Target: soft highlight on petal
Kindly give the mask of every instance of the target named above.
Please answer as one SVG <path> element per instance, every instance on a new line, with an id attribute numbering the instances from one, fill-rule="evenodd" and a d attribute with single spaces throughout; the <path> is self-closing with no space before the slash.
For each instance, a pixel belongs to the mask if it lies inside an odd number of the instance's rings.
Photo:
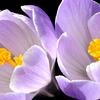
<path id="1" fill-rule="evenodd" d="M 70 37 L 73 37 L 76 41 L 80 42 L 81 45 L 87 49 L 88 42 L 89 42 L 91 38 L 89 33 L 88 31 L 87 22 L 90 17 L 91 17 L 92 13 L 92 4 L 91 0 L 75 0 L 77 1 L 73 0 L 63 0 L 59 7 L 56 18 L 56 24 L 58 24 L 63 31 L 66 32 L 72 36 Z"/>
<path id="2" fill-rule="evenodd" d="M 46 87 L 44 86 L 48 85 L 51 80 L 51 75 L 49 63 L 47 56 L 44 50 L 38 46 L 35 45 L 33 46 L 26 51 L 23 58 L 23 65 L 16 68 L 13 73 L 10 83 L 10 88 L 14 91 L 19 93 L 21 92 L 25 93 L 36 92 L 40 90 L 40 89 Z"/>
<path id="3" fill-rule="evenodd" d="M 5 11 L 1 11 L 0 14 L 0 28 L 1 26 L 0 31 L 0 43 L 9 50 L 14 54 L 12 55 L 17 55 L 22 54 L 31 46 L 35 43 L 36 44 L 41 44 L 38 41 L 37 37 L 28 25 L 23 21 L 20 18 L 14 17 L 14 14 L 7 10 L 3 10 Z"/>
<path id="4" fill-rule="evenodd" d="M 92 39 L 99 38 L 100 38 L 100 12 L 97 13 L 90 18 L 88 22 L 88 26 L 92 37 Z"/>
<path id="5" fill-rule="evenodd" d="M 57 55 L 57 59 L 58 61 L 59 67 L 65 76 L 66 76 L 71 79 L 85 79 L 89 78 L 87 77 L 85 69 L 88 63 L 89 65 L 90 61 L 90 60 L 88 56 L 86 51 L 85 50 L 81 45 L 76 43 L 76 42 L 73 38 L 68 35 L 67 36 L 65 32 L 64 34 L 62 34 L 58 41 Z"/>
<path id="6" fill-rule="evenodd" d="M 96 81 L 96 82 L 100 82 L 100 61 L 96 62 L 94 62 L 87 66 L 86 70 L 88 75 L 90 79 Z"/>

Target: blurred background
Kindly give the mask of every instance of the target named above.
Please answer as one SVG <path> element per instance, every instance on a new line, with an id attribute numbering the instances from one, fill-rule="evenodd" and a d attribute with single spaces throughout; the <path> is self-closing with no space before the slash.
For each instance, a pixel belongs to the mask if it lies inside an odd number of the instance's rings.
<path id="1" fill-rule="evenodd" d="M 62 0 L 0 0 L 0 10 L 8 9 L 13 12 L 17 13 L 24 14 L 20 8 L 20 6 L 25 5 L 35 5 L 40 7 L 41 8 L 47 13 L 51 20 L 54 26 L 55 15 L 56 16 L 57 9 L 61 1 Z M 49 98 L 45 96 L 41 95 L 36 96 L 34 99 L 35 100 L 55 100 L 59 99 L 60 96 L 62 99 L 63 100 L 76 100 L 74 99 L 73 99 L 64 95 L 60 90 L 59 92 L 55 92 L 55 97 L 53 98 Z M 62 74 L 59 69 L 56 61 L 55 68 L 55 75 L 57 75 Z M 100 2 L 100 0 L 94 0 L 97 1 L 99 4 Z"/>

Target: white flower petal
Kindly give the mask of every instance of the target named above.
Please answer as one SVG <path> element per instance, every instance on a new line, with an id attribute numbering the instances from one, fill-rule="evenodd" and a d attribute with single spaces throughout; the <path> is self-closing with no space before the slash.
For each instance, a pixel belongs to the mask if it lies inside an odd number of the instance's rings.
<path id="1" fill-rule="evenodd" d="M 88 26 L 91 34 L 91 36 L 93 39 L 96 38 L 100 38 L 100 12 L 97 13 L 90 18 L 88 22 Z"/>
<path id="2" fill-rule="evenodd" d="M 0 100 L 32 100 L 32 98 L 36 95 L 32 94 L 33 95 L 29 94 L 19 93 L 9 92 L 10 93 L 1 94 L 0 96 Z"/>
<path id="3" fill-rule="evenodd" d="M 38 44 L 38 45 L 40 44 L 39 41 L 38 41 L 36 36 L 33 32 L 29 26 L 29 24 L 27 24 L 23 21 L 20 19 L 16 17 L 14 17 L 14 14 L 7 10 L 0 12 L 0 28 L 1 26 L 0 31 L 0 43 L 5 47 L 11 51 L 14 55 L 19 55 L 21 53 L 23 54 L 28 48 L 34 44 Z"/>
<path id="4" fill-rule="evenodd" d="M 86 70 L 88 75 L 91 80 L 98 82 L 100 82 L 100 61 L 92 63 L 91 64 L 87 66 Z"/>
<path id="5" fill-rule="evenodd" d="M 64 32 L 68 32 L 66 33 L 71 35 L 71 37 L 73 37 L 78 43 L 79 41 L 81 45 L 87 49 L 87 46 L 91 38 L 89 32 L 88 33 L 88 28 L 87 23 L 89 18 L 91 17 L 92 13 L 92 4 L 91 0 L 62 0 L 62 2 L 59 7 L 56 18 L 56 24 L 58 24 L 62 30 Z"/>
<path id="6" fill-rule="evenodd" d="M 11 65 L 5 64 L 4 65 L 0 65 L 0 93 L 4 93 L 11 92 L 11 89 L 9 88 L 10 80 L 13 70 L 13 67 L 9 66 Z"/>
<path id="7" fill-rule="evenodd" d="M 10 84 L 10 88 L 14 91 L 20 93 L 20 92 L 27 93 L 39 91 L 39 90 L 47 85 L 48 85 L 51 80 L 51 73 L 49 64 L 47 56 L 43 49 L 38 46 L 34 45 L 36 46 L 33 46 L 26 51 L 28 52 L 25 52 L 23 59 L 23 63 L 24 61 L 23 65 L 16 68 L 13 73 Z"/>
<path id="8" fill-rule="evenodd" d="M 85 69 L 87 65 L 92 61 L 90 60 L 88 55 L 84 48 L 79 44 L 77 44 L 75 40 L 71 37 L 68 35 L 67 36 L 65 32 L 64 34 L 62 34 L 58 41 L 57 55 L 57 59 L 58 61 L 59 67 L 64 74 L 66 76 L 71 79 L 86 79 L 88 78 L 86 74 L 86 70 Z"/>

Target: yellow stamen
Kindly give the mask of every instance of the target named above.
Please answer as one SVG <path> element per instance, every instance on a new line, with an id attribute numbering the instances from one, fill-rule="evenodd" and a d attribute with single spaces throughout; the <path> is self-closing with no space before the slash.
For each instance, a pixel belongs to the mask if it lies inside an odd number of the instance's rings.
<path id="1" fill-rule="evenodd" d="M 95 39 L 91 41 L 88 47 L 88 52 L 94 59 L 95 60 L 100 60 L 100 39 Z"/>
<path id="2" fill-rule="evenodd" d="M 20 53 L 19 57 L 16 57 L 12 58 L 11 56 L 11 52 L 4 48 L 0 48 L 0 65 L 2 65 L 6 63 L 10 64 L 11 66 L 15 67 L 22 64 L 22 59 L 23 57 Z"/>
<path id="3" fill-rule="evenodd" d="M 13 58 L 14 60 L 17 65 L 21 65 L 22 63 L 22 61 L 23 57 L 21 53 L 19 56 L 20 57 L 15 57 Z"/>

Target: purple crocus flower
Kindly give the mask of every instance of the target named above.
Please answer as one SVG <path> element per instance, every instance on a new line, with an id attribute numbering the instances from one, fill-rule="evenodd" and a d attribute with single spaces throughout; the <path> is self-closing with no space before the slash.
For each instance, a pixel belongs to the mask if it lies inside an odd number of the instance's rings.
<path id="1" fill-rule="evenodd" d="M 52 24 L 49 18 L 40 8 L 33 6 L 32 7 L 33 12 L 32 17 L 34 17 L 33 23 L 31 19 L 31 18 L 11 12 L 9 10 L 5 10 L 0 12 L 0 100 L 31 100 L 33 96 L 34 96 L 41 91 L 49 84 L 51 80 L 51 76 L 52 68 L 54 61 L 56 57 L 56 46 L 52 46 L 51 44 L 53 43 L 55 45 L 56 43 L 56 38 L 54 34 L 54 29 Z M 49 42 L 49 39 L 52 38 L 51 42 Z M 42 23 L 43 20 L 43 25 L 38 23 L 41 23 Z M 39 18 L 39 22 L 38 21 L 38 16 Z M 25 6 L 23 6 L 23 10 Z M 28 6 L 26 7 L 30 7 L 32 6 Z M 48 33 L 48 35 L 44 35 Z M 40 29 L 37 28 L 39 27 Z M 42 42 L 41 40 L 42 37 Z"/>
<path id="2" fill-rule="evenodd" d="M 63 0 L 58 10 L 56 21 L 57 26 L 59 25 L 60 29 L 61 28 L 64 33 L 62 34 L 61 35 L 58 41 L 57 54 L 57 59 L 61 72 L 66 76 L 58 75 L 60 76 L 56 76 L 57 81 L 60 88 L 66 95 L 70 96 L 79 100 L 91 100 L 100 99 L 100 63 L 99 59 L 100 55 L 100 12 L 100 5 L 97 3 L 91 0 Z"/>

